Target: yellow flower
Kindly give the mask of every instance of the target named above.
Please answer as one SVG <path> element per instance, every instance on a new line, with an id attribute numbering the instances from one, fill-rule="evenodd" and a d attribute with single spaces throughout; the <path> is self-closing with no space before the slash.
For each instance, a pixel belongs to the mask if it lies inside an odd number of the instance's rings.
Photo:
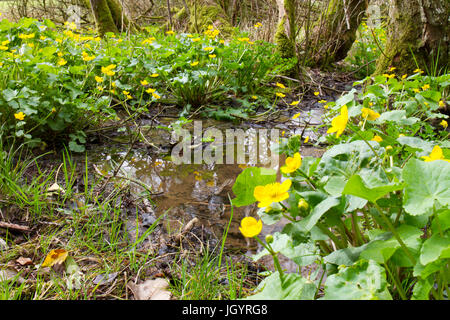
<path id="1" fill-rule="evenodd" d="M 404 76 L 403 74 L 401 78 L 404 79 L 407 77 L 407 74 L 404 74 Z"/>
<path id="2" fill-rule="evenodd" d="M 101 91 L 101 92 L 105 89 L 101 86 L 97 86 L 97 90 Z"/>
<path id="3" fill-rule="evenodd" d="M 346 127 L 348 120 L 348 110 L 346 105 L 345 105 L 341 108 L 340 115 L 335 117 L 332 121 L 331 123 L 332 127 L 327 130 L 327 133 L 332 133 L 336 132 L 336 137 L 339 137 L 344 131 Z"/>
<path id="4" fill-rule="evenodd" d="M 439 107 L 445 107 L 445 104 L 443 100 L 440 100 L 439 103 Z"/>
<path id="5" fill-rule="evenodd" d="M 300 113 L 295 114 L 292 118 L 292 120 L 293 120 L 297 119 L 300 115 Z"/>
<path id="6" fill-rule="evenodd" d="M 155 78 L 159 76 L 159 74 L 155 73 L 154 73 L 149 76 Z"/>
<path id="7" fill-rule="evenodd" d="M 415 93 L 419 93 L 420 91 L 421 90 L 417 88 L 413 88 L 413 90 Z"/>
<path id="8" fill-rule="evenodd" d="M 383 140 L 380 136 L 376 135 L 371 139 L 371 141 L 375 141 L 378 142 L 378 143 L 383 141 Z"/>
<path id="9" fill-rule="evenodd" d="M 192 42 L 198 42 L 202 39 L 200 38 L 196 38 L 192 39 Z"/>
<path id="10" fill-rule="evenodd" d="M 270 205 L 274 202 L 279 202 L 285 200 L 290 197 L 288 191 L 291 186 L 292 181 L 288 179 L 281 184 L 277 182 L 275 183 L 268 184 L 264 186 L 259 186 L 255 187 L 254 192 L 254 197 L 258 202 L 259 200 L 258 207 L 266 207 Z"/>
<path id="11" fill-rule="evenodd" d="M 403 134 L 399 134 L 398 138 L 399 137 L 400 138 L 401 137 L 405 137 L 405 135 Z"/>
<path id="12" fill-rule="evenodd" d="M 282 83 L 278 83 L 277 81 L 276 86 L 284 89 L 285 87 Z"/>
<path id="13" fill-rule="evenodd" d="M 93 56 L 89 56 L 89 54 L 87 54 L 84 50 L 82 53 L 83 60 L 88 62 L 94 60 L 95 58 L 94 54 Z"/>
<path id="14" fill-rule="evenodd" d="M 443 160 L 449 162 L 450 162 L 450 160 L 444 158 L 443 152 L 441 148 L 437 145 L 433 148 L 433 149 L 429 156 L 422 156 L 422 157 L 426 163 L 427 162 L 438 160 Z"/>
<path id="15" fill-rule="evenodd" d="M 366 118 L 371 121 L 376 120 L 379 116 L 380 118 L 380 114 L 368 108 L 364 108 L 364 106 L 361 110 L 363 119 L 364 118 L 365 120 Z"/>
<path id="16" fill-rule="evenodd" d="M 258 97 L 254 95 L 250 97 L 253 99 L 256 100 L 258 99 Z"/>
<path id="17" fill-rule="evenodd" d="M 448 125 L 447 121 L 443 120 L 440 122 L 440 125 L 445 129 L 448 127 Z"/>
<path id="18" fill-rule="evenodd" d="M 319 92 L 314 92 L 314 95 L 317 96 L 321 93 Z"/>
<path id="19" fill-rule="evenodd" d="M 327 100 L 319 100 L 318 103 L 327 103 Z"/>
<path id="20" fill-rule="evenodd" d="M 215 49 L 212 47 L 204 47 L 203 50 L 206 51 L 211 51 Z"/>
<path id="21" fill-rule="evenodd" d="M 289 104 L 292 106 L 294 106 L 298 105 L 300 101 L 296 100 L 298 101 L 293 101 Z"/>
<path id="22" fill-rule="evenodd" d="M 262 226 L 262 221 L 260 220 L 257 221 L 255 218 L 251 217 L 246 217 L 241 220 L 241 225 L 239 229 L 244 236 L 250 238 L 258 235 L 262 230 L 263 224 Z"/>
<path id="23" fill-rule="evenodd" d="M 196 66 L 200 63 L 197 61 L 195 61 L 189 64 L 192 66 Z"/>
<path id="24" fill-rule="evenodd" d="M 389 70 L 389 72 L 391 72 L 397 69 L 395 68 L 397 67 L 391 67 Z"/>
<path id="25" fill-rule="evenodd" d="M 278 92 L 277 91 L 276 96 L 277 96 L 282 98 L 286 96 L 282 93 Z"/>
<path id="26" fill-rule="evenodd" d="M 157 94 L 154 92 L 153 91 L 152 96 L 156 99 L 160 99 L 161 97 Z"/>
<path id="27" fill-rule="evenodd" d="M 58 65 L 63 66 L 68 63 L 67 62 L 65 59 L 61 58 L 60 60 L 59 58 Z"/>
<path id="28" fill-rule="evenodd" d="M 51 110 L 52 113 L 55 113 L 56 111 L 57 110 L 53 107 Z"/>
<path id="29" fill-rule="evenodd" d="M 216 54 L 209 54 L 210 55 L 208 55 L 210 59 L 211 57 L 211 59 L 216 57 Z"/>
<path id="30" fill-rule="evenodd" d="M 415 73 L 422 73 L 424 72 L 420 69 L 418 68 L 413 71 Z"/>
<path id="31" fill-rule="evenodd" d="M 171 30 L 167 31 L 166 30 L 166 34 L 171 35 L 173 35 L 175 32 Z"/>
<path id="32" fill-rule="evenodd" d="M 308 143 L 309 139 L 309 136 L 308 136 L 304 139 L 304 143 Z"/>
<path id="33" fill-rule="evenodd" d="M 426 85 L 422 86 L 422 90 L 424 90 L 424 91 L 430 88 L 430 85 L 428 84 L 424 84 Z"/>
<path id="34" fill-rule="evenodd" d="M 262 23 L 260 22 L 257 23 L 253 26 L 256 28 L 262 27 Z"/>
<path id="35" fill-rule="evenodd" d="M 284 166 L 280 168 L 281 172 L 285 173 L 286 174 L 294 172 L 301 166 L 302 160 L 300 153 L 296 152 L 293 157 L 288 157 L 285 162 L 285 166 Z"/>
<path id="36" fill-rule="evenodd" d="M 95 79 L 97 83 L 102 83 L 104 81 L 103 77 L 95 76 Z"/>
<path id="37" fill-rule="evenodd" d="M 106 67 L 102 67 L 101 69 L 102 73 L 103 73 L 109 76 L 112 76 L 116 73 L 112 70 L 117 66 L 115 64 L 111 64 Z"/>
<path id="38" fill-rule="evenodd" d="M 22 120 L 20 121 L 24 120 L 25 116 L 26 115 L 22 112 L 21 112 L 14 114 L 14 117 L 18 120 Z"/>
<path id="39" fill-rule="evenodd" d="M 149 84 L 147 80 L 143 79 L 145 80 L 140 81 L 141 85 L 144 86 L 148 85 Z"/>

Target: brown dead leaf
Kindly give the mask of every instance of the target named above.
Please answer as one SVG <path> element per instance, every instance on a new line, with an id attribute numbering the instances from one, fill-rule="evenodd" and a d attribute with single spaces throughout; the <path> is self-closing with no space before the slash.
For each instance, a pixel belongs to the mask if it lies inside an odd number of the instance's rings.
<path id="1" fill-rule="evenodd" d="M 133 293 L 135 300 L 170 300 L 171 296 L 171 292 L 167 290 L 169 286 L 168 280 L 162 278 L 158 278 L 153 280 L 147 280 L 143 283 L 139 284 L 135 284 L 130 281 L 127 286 Z"/>
<path id="2" fill-rule="evenodd" d="M 20 256 L 22 257 L 20 257 L 14 261 L 16 261 L 16 262 L 23 266 L 28 265 L 32 265 L 33 263 L 31 259 L 26 257 Z"/>
<path id="3" fill-rule="evenodd" d="M 47 194 L 59 193 L 64 194 L 65 192 L 66 191 L 62 188 L 55 182 L 55 183 L 50 186 L 47 190 Z"/>

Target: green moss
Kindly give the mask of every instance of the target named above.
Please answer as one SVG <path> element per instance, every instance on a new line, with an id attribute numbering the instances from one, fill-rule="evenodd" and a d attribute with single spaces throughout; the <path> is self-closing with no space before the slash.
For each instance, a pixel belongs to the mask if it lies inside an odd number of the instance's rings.
<path id="1" fill-rule="evenodd" d="M 233 34 L 234 30 L 232 26 L 225 13 L 220 6 L 197 6 L 197 9 L 192 5 L 190 15 L 189 31 L 193 33 L 197 32 L 201 33 L 207 30 L 209 25 L 213 25 L 220 29 L 221 33 L 227 35 Z"/>

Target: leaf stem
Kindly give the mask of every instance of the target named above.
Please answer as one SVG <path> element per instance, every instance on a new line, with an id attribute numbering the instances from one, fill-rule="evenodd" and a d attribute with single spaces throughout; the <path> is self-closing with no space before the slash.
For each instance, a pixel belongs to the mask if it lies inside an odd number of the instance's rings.
<path id="1" fill-rule="evenodd" d="M 396 239 L 414 266 L 416 263 L 415 259 L 410 252 L 403 241 L 400 237 L 394 226 L 392 224 L 390 220 L 384 213 L 377 203 L 373 202 L 374 205 L 380 214 L 383 220 L 387 225 L 389 229 L 393 234 Z"/>

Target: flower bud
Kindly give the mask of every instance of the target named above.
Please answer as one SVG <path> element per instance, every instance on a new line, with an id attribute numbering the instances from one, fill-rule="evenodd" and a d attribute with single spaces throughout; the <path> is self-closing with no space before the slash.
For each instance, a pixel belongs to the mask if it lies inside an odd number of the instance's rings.
<path id="1" fill-rule="evenodd" d="M 266 235 L 265 240 L 267 244 L 271 244 L 273 241 L 274 240 L 272 235 L 271 234 L 267 234 L 269 235 Z"/>
<path id="2" fill-rule="evenodd" d="M 309 209 L 309 205 L 307 201 L 303 198 L 298 201 L 298 207 L 300 210 L 304 210 L 305 211 Z"/>

